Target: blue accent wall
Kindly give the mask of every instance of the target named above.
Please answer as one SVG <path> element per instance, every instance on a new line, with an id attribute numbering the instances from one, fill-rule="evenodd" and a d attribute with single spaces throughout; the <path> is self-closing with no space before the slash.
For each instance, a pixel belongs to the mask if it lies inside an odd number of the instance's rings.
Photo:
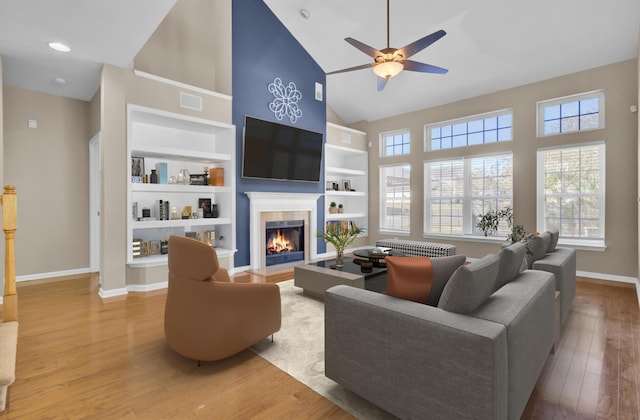
<path id="1" fill-rule="evenodd" d="M 249 241 L 249 200 L 245 193 L 251 191 L 263 192 L 324 193 L 324 172 L 319 183 L 247 179 L 241 178 L 244 117 L 247 115 L 323 133 L 326 142 L 326 102 L 315 100 L 315 82 L 325 85 L 325 73 L 261 0 L 232 0 L 232 7 L 232 122 L 236 126 L 237 138 L 236 186 L 237 190 L 236 217 L 236 240 L 238 251 L 235 257 L 235 267 L 248 266 L 251 261 Z M 286 86 L 292 81 L 303 96 L 297 103 L 303 114 L 294 124 L 286 117 L 279 122 L 268 107 L 275 97 L 267 89 L 277 76 Z M 324 230 L 324 195 L 318 201 L 318 231 Z M 324 253 L 327 247 L 322 239 L 316 239 L 318 253 Z"/>

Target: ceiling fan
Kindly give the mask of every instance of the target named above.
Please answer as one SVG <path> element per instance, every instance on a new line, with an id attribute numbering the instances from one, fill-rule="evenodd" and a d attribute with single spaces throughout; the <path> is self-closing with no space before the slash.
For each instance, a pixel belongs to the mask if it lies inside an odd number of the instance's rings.
<path id="1" fill-rule="evenodd" d="M 421 51 L 441 38 L 447 33 L 443 30 L 439 30 L 399 49 L 390 47 L 389 34 L 389 0 L 387 0 L 387 48 L 378 50 L 350 37 L 344 38 L 348 43 L 373 58 L 374 62 L 370 63 L 327 73 L 327 75 L 352 71 L 372 67 L 374 72 L 377 76 L 377 90 L 382 91 L 388 80 L 404 70 L 428 73 L 444 74 L 449 71 L 443 68 L 410 60 L 408 58 Z"/>

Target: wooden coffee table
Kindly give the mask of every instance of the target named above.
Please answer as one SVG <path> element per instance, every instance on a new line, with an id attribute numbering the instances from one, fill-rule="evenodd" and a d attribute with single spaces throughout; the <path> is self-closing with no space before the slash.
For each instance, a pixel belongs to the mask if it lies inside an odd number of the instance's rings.
<path id="1" fill-rule="evenodd" d="M 381 293 L 386 292 L 386 267 L 372 267 L 370 272 L 363 272 L 361 266 L 354 262 L 353 258 L 344 258 L 344 267 L 340 269 L 331 268 L 332 264 L 335 268 L 335 260 L 322 261 L 310 264 L 300 265 L 294 267 L 294 285 L 303 289 L 303 293 L 316 297 L 323 298 L 324 292 L 331 287 L 338 285 L 345 285 L 375 291 Z"/>

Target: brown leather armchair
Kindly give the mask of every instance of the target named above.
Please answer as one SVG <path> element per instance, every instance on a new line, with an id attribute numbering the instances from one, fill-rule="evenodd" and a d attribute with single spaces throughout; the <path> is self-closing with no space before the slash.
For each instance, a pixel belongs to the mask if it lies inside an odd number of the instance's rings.
<path id="1" fill-rule="evenodd" d="M 169 270 L 164 327 L 166 341 L 173 350 L 188 358 L 199 361 L 211 361 L 226 358 L 247 348 L 262 339 L 278 331 L 281 325 L 281 313 L 280 290 L 276 284 L 262 283 L 236 283 L 230 282 L 227 270 L 220 267 L 215 249 L 201 242 L 181 236 L 171 236 L 169 240 L 168 264 Z"/>

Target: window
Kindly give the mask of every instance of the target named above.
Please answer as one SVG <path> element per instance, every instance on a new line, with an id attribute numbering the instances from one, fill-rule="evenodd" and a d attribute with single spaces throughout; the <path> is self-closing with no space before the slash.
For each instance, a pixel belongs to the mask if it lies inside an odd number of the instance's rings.
<path id="1" fill-rule="evenodd" d="M 474 157 L 443 161 L 425 162 L 425 194 L 426 198 L 425 215 L 425 234 L 484 234 L 476 229 L 476 225 L 481 215 L 491 210 L 499 210 L 512 206 L 513 184 L 512 178 L 513 165 L 511 154 Z M 497 235 L 507 235 L 508 228 L 502 226 Z"/>
<path id="2" fill-rule="evenodd" d="M 542 149 L 538 151 L 538 231 L 558 229 L 561 238 L 570 239 L 604 241 L 605 223 L 604 213 L 605 205 L 605 143 L 592 144 L 550 149 Z"/>
<path id="3" fill-rule="evenodd" d="M 488 143 L 492 143 L 512 140 L 512 110 L 503 110 L 486 114 L 478 115 L 425 126 L 425 151 L 446 149 L 469 146 Z"/>
<path id="4" fill-rule="evenodd" d="M 381 157 L 387 157 L 392 156 L 405 155 L 410 153 L 410 133 L 407 129 L 403 131 L 399 131 L 386 133 L 381 134 Z"/>
<path id="5" fill-rule="evenodd" d="M 604 128 L 604 91 L 593 92 L 538 102 L 538 137 L 545 136 L 556 135 L 564 133 Z"/>
<path id="6" fill-rule="evenodd" d="M 381 199 L 380 218 L 380 230 L 409 232 L 410 228 L 410 204 L 411 200 L 410 185 L 410 165 L 404 163 L 403 165 L 385 166 L 380 166 L 380 195 Z"/>

